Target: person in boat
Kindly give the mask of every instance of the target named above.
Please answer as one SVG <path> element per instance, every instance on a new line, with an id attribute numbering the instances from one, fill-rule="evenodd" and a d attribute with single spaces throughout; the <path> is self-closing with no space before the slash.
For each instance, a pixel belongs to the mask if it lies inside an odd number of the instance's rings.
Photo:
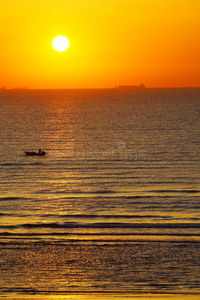
<path id="1" fill-rule="evenodd" d="M 40 148 L 39 150 L 39 154 L 43 153 L 42 152 Z"/>

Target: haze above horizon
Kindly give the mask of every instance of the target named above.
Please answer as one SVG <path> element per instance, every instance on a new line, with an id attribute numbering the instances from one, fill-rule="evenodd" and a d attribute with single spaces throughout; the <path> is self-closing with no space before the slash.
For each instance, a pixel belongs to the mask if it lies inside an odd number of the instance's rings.
<path id="1" fill-rule="evenodd" d="M 21 87 L 27 86 L 32 89 L 96 88 L 112 88 L 118 84 L 127 85 L 136 85 L 143 82 L 147 88 L 158 87 L 200 87 L 199 71 L 200 67 L 200 42 L 199 38 L 200 28 L 199 12 L 200 8 L 199 0 L 99 0 L 75 0 L 71 1 L 59 0 L 38 0 L 32 1 L 18 0 L 9 0 L 1 4 L 1 48 L 0 63 L 1 67 L 0 88 L 4 86 L 9 89 L 14 86 Z M 59 35 L 67 36 L 71 45 L 65 52 L 57 52 L 52 46 L 53 39 Z"/>

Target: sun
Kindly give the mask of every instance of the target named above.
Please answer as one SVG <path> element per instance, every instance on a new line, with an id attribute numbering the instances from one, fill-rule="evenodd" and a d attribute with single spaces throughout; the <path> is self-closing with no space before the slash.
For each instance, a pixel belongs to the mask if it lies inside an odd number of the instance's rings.
<path id="1" fill-rule="evenodd" d="M 66 51 L 69 47 L 69 40 L 64 36 L 60 36 L 62 35 L 55 37 L 52 44 L 53 48 L 57 51 L 61 52 Z"/>

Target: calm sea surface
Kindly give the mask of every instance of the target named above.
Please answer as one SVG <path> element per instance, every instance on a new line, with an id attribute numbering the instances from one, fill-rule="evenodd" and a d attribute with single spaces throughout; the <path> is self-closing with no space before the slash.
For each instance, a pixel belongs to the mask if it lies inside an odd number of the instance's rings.
<path id="1" fill-rule="evenodd" d="M 0 296 L 9 293 L 62 294 L 76 292 L 172 293 L 200 293 L 200 93 L 200 89 L 149 89 L 134 91 L 109 90 L 0 90 Z M 47 152 L 45 157 L 27 157 L 23 151 L 38 151 L 39 148 Z"/>

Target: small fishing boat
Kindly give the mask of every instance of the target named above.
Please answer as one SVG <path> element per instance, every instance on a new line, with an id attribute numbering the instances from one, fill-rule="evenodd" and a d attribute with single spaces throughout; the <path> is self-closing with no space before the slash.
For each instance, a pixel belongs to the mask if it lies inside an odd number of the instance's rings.
<path id="1" fill-rule="evenodd" d="M 39 149 L 39 152 L 33 152 L 35 151 L 30 152 L 26 152 L 24 153 L 28 156 L 43 156 L 47 153 L 45 151 L 41 151 L 41 149 Z"/>

